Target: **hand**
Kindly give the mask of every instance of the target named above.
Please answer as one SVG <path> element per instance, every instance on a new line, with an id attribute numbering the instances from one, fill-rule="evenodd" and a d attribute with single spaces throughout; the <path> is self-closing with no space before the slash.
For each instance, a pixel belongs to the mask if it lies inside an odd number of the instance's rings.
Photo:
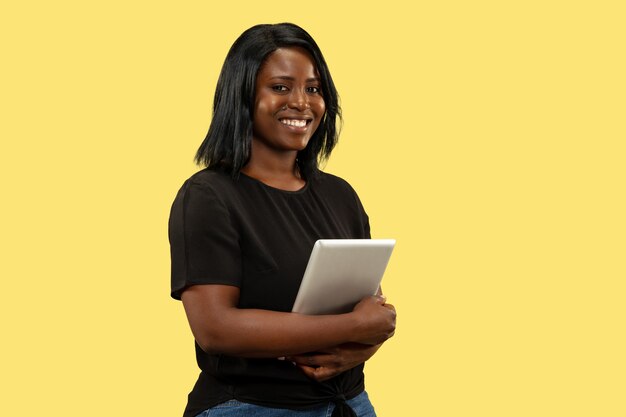
<path id="1" fill-rule="evenodd" d="M 386 298 L 381 295 L 377 295 L 364 298 L 354 308 L 352 314 L 356 314 L 360 323 L 358 327 L 363 331 L 362 336 L 353 341 L 353 342 L 371 345 L 379 344 L 392 337 L 395 331 L 396 317 L 396 312 L 394 306 L 386 303 Z"/>
<path id="2" fill-rule="evenodd" d="M 338 375 L 363 363 L 373 356 L 381 345 L 367 345 L 355 343 L 348 343 L 339 346 L 308 354 L 297 355 L 285 358 L 293 362 L 310 378 L 319 382 L 325 381 Z"/>

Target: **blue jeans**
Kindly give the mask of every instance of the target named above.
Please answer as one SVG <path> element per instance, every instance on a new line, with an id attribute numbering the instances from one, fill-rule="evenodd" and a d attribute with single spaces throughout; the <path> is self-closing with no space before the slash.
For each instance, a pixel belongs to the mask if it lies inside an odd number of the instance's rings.
<path id="1" fill-rule="evenodd" d="M 310 410 L 295 410 L 263 407 L 234 400 L 230 400 L 208 409 L 197 415 L 196 417 L 230 417 L 234 416 L 247 417 L 329 417 L 336 406 L 332 403 Z M 374 409 L 365 391 L 354 398 L 346 401 L 346 402 L 356 413 L 358 417 L 376 417 Z"/>

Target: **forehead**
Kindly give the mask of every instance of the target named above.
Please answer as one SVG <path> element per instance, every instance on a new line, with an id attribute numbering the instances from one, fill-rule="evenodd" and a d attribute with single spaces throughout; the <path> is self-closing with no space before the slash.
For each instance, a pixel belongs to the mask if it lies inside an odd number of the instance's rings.
<path id="1" fill-rule="evenodd" d="M 261 78 L 280 76 L 289 76 L 291 77 L 302 76 L 306 78 L 320 78 L 314 61 L 310 54 L 304 48 L 298 47 L 284 47 L 277 49 L 267 56 L 260 68 L 257 76 Z"/>

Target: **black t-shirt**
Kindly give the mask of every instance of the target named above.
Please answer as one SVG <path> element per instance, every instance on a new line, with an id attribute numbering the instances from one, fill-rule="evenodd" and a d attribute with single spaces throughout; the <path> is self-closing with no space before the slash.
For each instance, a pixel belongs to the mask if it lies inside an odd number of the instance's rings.
<path id="1" fill-rule="evenodd" d="M 357 195 L 348 183 L 338 177 L 320 172 L 318 176 L 309 180 L 301 190 L 293 192 L 276 189 L 242 173 L 237 180 L 224 173 L 205 169 L 188 178 L 178 193 L 172 207 L 169 223 L 172 269 L 172 297 L 179 299 L 185 288 L 198 284 L 225 284 L 240 287 L 239 308 L 254 308 L 290 312 L 315 240 L 325 238 L 370 238 L 368 218 Z M 184 416 L 191 417 L 210 407 L 231 399 L 271 407 L 298 409 L 310 408 L 344 397 L 349 399 L 363 391 L 363 365 L 359 366 L 323 383 L 312 381 L 290 362 L 273 359 L 250 359 L 204 353 L 196 343 L 197 362 L 202 371 L 191 393 Z"/>

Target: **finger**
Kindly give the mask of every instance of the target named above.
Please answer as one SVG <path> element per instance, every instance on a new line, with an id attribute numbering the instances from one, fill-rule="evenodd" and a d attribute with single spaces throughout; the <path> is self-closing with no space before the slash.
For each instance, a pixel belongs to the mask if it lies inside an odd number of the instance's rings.
<path id="1" fill-rule="evenodd" d="M 316 380 L 315 374 L 315 371 L 317 368 L 310 367 L 308 366 L 296 364 L 298 365 L 296 365 L 308 378 Z"/>
<path id="2" fill-rule="evenodd" d="M 382 288 L 383 287 L 379 286 L 377 291 L 376 294 L 377 295 L 382 296 L 383 294 Z"/>
<path id="3" fill-rule="evenodd" d="M 338 371 L 334 371 L 328 368 L 324 367 L 320 367 L 315 369 L 315 378 L 318 382 L 322 382 L 327 380 L 335 376 L 339 373 Z"/>
<path id="4" fill-rule="evenodd" d="M 298 365 L 307 366 L 314 366 L 311 364 L 310 357 L 308 356 L 295 356 L 291 357 L 286 357 L 287 360 L 292 362 Z"/>
<path id="5" fill-rule="evenodd" d="M 319 367 L 315 368 L 306 366 L 299 366 L 305 375 L 311 379 L 321 382 L 329 379 L 339 374 L 340 372 L 331 368 L 323 367 Z"/>
<path id="6" fill-rule="evenodd" d="M 312 367 L 316 367 L 320 366 L 324 364 L 324 358 L 328 355 L 298 355 L 291 357 L 287 357 L 287 360 L 294 362 L 299 365 L 302 365 Z"/>

